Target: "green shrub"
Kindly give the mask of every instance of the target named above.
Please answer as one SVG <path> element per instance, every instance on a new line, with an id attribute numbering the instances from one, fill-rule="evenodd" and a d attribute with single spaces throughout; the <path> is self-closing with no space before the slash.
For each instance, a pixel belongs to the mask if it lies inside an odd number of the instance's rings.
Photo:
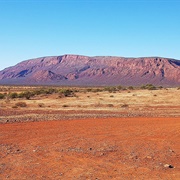
<path id="1" fill-rule="evenodd" d="M 68 89 L 62 89 L 58 91 L 60 92 L 59 93 L 60 97 L 71 97 L 75 96 L 74 92 L 72 90 Z"/>
<path id="2" fill-rule="evenodd" d="M 4 99 L 5 98 L 5 94 L 0 93 L 0 99 Z"/>
<path id="3" fill-rule="evenodd" d="M 32 92 L 34 95 L 38 95 L 47 94 L 51 94 L 56 93 L 59 91 L 57 89 L 53 88 L 45 88 L 43 89 L 37 89 Z"/>
<path id="4" fill-rule="evenodd" d="M 133 86 L 129 86 L 128 89 L 130 90 L 134 90 L 134 87 Z"/>
<path id="5" fill-rule="evenodd" d="M 157 89 L 154 85 L 150 84 L 145 84 L 147 85 L 142 85 L 141 88 L 142 89 L 155 90 Z"/>
<path id="6" fill-rule="evenodd" d="M 58 90 L 51 88 L 45 90 L 45 94 L 51 94 L 59 92 L 58 91 Z"/>
<path id="7" fill-rule="evenodd" d="M 123 88 L 123 87 L 119 85 L 118 87 L 117 85 L 117 88 L 118 90 L 122 90 Z"/>
<path id="8" fill-rule="evenodd" d="M 115 87 L 106 87 L 105 86 L 104 91 L 107 91 L 111 93 L 117 91 L 117 88 Z"/>
<path id="9" fill-rule="evenodd" d="M 98 92 L 102 92 L 102 89 L 98 88 L 94 88 L 96 89 L 92 89 L 92 92 L 97 93 Z"/>
<path id="10" fill-rule="evenodd" d="M 141 89 L 145 89 L 145 85 L 143 85 L 139 88 Z"/>
<path id="11" fill-rule="evenodd" d="M 146 88 L 149 90 L 156 90 L 158 88 L 154 87 L 156 86 L 150 85 Z"/>
<path id="12" fill-rule="evenodd" d="M 13 99 L 18 97 L 18 95 L 15 91 L 14 93 L 10 93 L 9 96 L 9 97 Z"/>
<path id="13" fill-rule="evenodd" d="M 29 99 L 35 95 L 34 93 L 29 91 L 26 91 L 21 93 L 17 96 L 20 98 L 25 98 L 29 100 Z"/>
<path id="14" fill-rule="evenodd" d="M 87 88 L 87 92 L 91 92 L 92 90 L 92 88 Z"/>
<path id="15" fill-rule="evenodd" d="M 33 91 L 34 93 L 34 95 L 38 95 L 45 94 L 45 89 L 38 89 Z"/>

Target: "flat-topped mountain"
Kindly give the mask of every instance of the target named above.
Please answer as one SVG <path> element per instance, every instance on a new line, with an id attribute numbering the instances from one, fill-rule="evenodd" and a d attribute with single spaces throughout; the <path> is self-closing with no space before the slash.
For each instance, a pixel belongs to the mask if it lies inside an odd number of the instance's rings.
<path id="1" fill-rule="evenodd" d="M 144 84 L 150 84 L 166 86 L 180 86 L 180 61 L 172 59 L 167 58 L 153 57 L 131 58 L 120 57 L 106 56 L 98 56 L 92 57 L 76 55 L 65 55 L 61 56 L 57 56 L 45 57 L 34 59 L 27 60 L 17 64 L 17 65 L 10 67 L 0 71 L 0 84 L 27 85 L 62 85 L 85 86 L 99 86 L 124 85 L 128 86 L 133 85 L 138 86 Z"/>

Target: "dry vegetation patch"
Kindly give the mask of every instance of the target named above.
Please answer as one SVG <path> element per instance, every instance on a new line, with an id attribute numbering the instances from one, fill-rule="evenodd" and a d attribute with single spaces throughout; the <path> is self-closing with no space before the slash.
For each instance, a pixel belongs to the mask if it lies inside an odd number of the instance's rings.
<path id="1" fill-rule="evenodd" d="M 30 111 L 35 111 L 39 110 L 44 111 L 44 114 L 47 114 L 47 111 L 65 111 L 67 115 L 70 110 L 77 111 L 83 113 L 83 111 L 88 111 L 92 114 L 98 110 L 100 115 L 102 111 L 108 113 L 113 113 L 118 115 L 137 116 L 175 116 L 180 117 L 180 92 L 178 88 L 158 88 L 151 85 L 147 85 L 139 88 L 133 87 L 124 87 L 120 86 L 114 87 L 89 88 L 65 87 L 20 87 L 22 86 L 15 87 L 11 86 L 7 87 L 0 87 L 0 114 L 7 114 L 6 111 L 9 111 L 9 116 L 14 115 L 9 109 L 14 109 L 14 113 L 17 111 L 23 113 L 23 109 Z M 1 120 L 6 117 L 1 117 L 0 122 Z"/>

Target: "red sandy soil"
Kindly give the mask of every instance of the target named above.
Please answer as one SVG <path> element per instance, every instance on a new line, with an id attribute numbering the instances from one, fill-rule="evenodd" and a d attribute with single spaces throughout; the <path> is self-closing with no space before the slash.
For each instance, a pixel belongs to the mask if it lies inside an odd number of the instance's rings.
<path id="1" fill-rule="evenodd" d="M 0 180 L 8 179 L 19 180 L 26 179 L 30 180 L 45 179 L 85 180 L 87 179 L 94 180 L 116 179 L 129 180 L 137 179 L 138 180 L 156 179 L 171 180 L 180 179 L 180 118 L 162 118 L 117 118 L 87 119 L 56 121 L 35 122 L 0 124 Z M 173 168 L 165 167 L 172 164 Z"/>

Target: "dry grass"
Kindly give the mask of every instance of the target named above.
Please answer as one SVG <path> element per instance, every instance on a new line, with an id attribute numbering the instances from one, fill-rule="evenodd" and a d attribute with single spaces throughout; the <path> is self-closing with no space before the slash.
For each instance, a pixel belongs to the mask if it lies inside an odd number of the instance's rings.
<path id="1" fill-rule="evenodd" d="M 71 97 L 59 97 L 58 93 L 38 95 L 34 96 L 28 100 L 24 98 L 23 101 L 28 105 L 25 109 L 33 110 L 37 110 L 41 108 L 41 110 L 91 110 L 103 110 L 117 112 L 126 111 L 133 112 L 140 111 L 144 111 L 156 113 L 162 113 L 180 115 L 180 91 L 176 88 L 163 89 L 155 90 L 146 90 L 148 89 L 143 90 L 139 89 L 140 90 L 135 90 L 131 89 L 131 91 L 127 90 L 122 90 L 116 91 L 116 93 L 112 92 L 104 91 L 99 90 L 97 94 L 97 87 L 95 90 L 91 90 L 83 88 L 75 89 L 79 92 L 75 92 L 75 96 Z M 0 99 L 0 107 L 2 108 L 9 109 L 13 107 L 17 106 L 17 104 L 23 100 L 19 98 L 13 99 Z M 25 90 L 31 91 L 34 87 L 7 87 L 5 88 L 0 88 L 2 93 L 7 93 L 7 91 L 14 92 L 21 92 Z"/>

